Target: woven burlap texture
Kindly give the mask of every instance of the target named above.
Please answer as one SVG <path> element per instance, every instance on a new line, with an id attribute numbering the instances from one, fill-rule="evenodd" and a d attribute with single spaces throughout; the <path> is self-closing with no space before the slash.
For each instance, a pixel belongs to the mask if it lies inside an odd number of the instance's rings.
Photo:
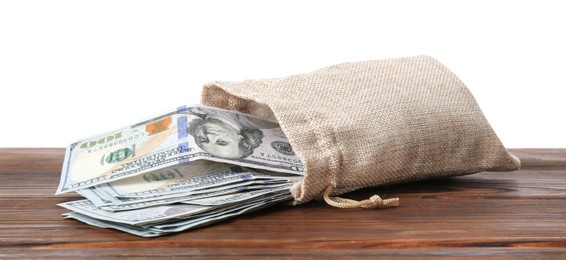
<path id="1" fill-rule="evenodd" d="M 335 195 L 361 188 L 443 177 L 470 174 L 483 171 L 510 171 L 520 168 L 520 161 L 506 150 L 487 121 L 467 87 L 455 75 L 439 62 L 428 56 L 412 57 L 345 63 L 320 69 L 310 73 L 272 79 L 250 80 L 239 82 L 212 82 L 204 85 L 201 100 L 203 104 L 248 113 L 278 121 L 296 153 L 304 163 L 305 176 L 303 181 L 293 186 L 292 193 L 297 204 L 321 197 L 328 186 L 332 184 Z"/>

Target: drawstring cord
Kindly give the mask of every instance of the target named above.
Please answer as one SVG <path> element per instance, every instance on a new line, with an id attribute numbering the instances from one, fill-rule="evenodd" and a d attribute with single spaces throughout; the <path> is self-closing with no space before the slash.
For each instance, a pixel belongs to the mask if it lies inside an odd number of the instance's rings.
<path id="1" fill-rule="evenodd" d="M 395 207 L 399 206 L 399 198 L 392 198 L 383 200 L 380 196 L 376 195 L 371 196 L 369 199 L 358 201 L 350 199 L 338 197 L 331 197 L 330 195 L 333 189 L 333 185 L 329 185 L 325 191 L 323 196 L 326 203 L 331 206 L 341 208 L 378 208 L 382 209 L 391 207 Z"/>

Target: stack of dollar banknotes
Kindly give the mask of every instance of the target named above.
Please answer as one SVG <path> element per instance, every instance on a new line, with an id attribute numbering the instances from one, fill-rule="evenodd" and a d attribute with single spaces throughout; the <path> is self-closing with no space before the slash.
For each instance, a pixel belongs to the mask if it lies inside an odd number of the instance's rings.
<path id="1" fill-rule="evenodd" d="M 206 106 L 195 105 L 179 107 L 175 110 L 130 126 L 72 143 L 67 149 L 57 194 L 76 192 L 87 199 L 58 204 L 72 211 L 63 215 L 67 218 L 72 218 L 93 226 L 116 229 L 143 237 L 159 236 L 196 228 L 292 199 L 289 188 L 303 178 L 303 167 L 279 125 L 275 122 L 245 114 Z"/>

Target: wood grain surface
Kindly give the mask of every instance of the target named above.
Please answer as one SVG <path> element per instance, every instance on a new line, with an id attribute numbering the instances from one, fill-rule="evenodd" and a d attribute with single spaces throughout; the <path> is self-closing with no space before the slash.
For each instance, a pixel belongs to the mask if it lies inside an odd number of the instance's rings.
<path id="1" fill-rule="evenodd" d="M 1 148 L 0 153 L 0 259 L 13 258 L 71 258 L 102 257 L 131 259 L 153 257 L 185 257 L 241 259 L 297 258 L 330 259 L 376 258 L 391 259 L 415 258 L 426 259 L 452 258 L 464 259 L 481 257 L 499 259 L 566 259 L 566 149 L 519 149 L 510 151 L 522 159 L 522 169 L 515 172 L 486 172 L 473 175 L 361 190 L 346 195 L 352 198 L 366 198 L 375 193 L 385 197 L 400 197 L 401 206 L 393 209 L 379 210 L 333 208 L 317 201 L 296 207 L 280 205 L 195 230 L 157 238 L 142 238 L 117 231 L 89 226 L 74 220 L 63 220 L 61 214 L 67 211 L 55 204 L 80 198 L 77 194 L 54 195 L 59 181 L 64 149 L 29 149 Z"/>

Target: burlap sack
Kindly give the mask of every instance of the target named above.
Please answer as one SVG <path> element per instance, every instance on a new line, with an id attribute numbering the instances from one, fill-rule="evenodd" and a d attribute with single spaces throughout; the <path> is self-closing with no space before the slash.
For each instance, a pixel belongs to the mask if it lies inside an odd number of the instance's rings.
<path id="1" fill-rule="evenodd" d="M 413 57 L 348 63 L 331 66 L 309 73 L 274 79 L 248 80 L 241 82 L 213 82 L 205 85 L 202 94 L 203 104 L 242 112 L 277 120 L 288 138 L 295 152 L 305 164 L 305 179 L 293 187 L 292 192 L 296 203 L 303 203 L 315 198 L 319 198 L 328 187 L 334 187 L 333 194 L 338 194 L 366 187 L 443 177 L 469 174 L 484 171 L 510 171 L 520 168 L 520 161 L 506 150 L 488 123 L 470 92 L 456 76 L 439 62 L 428 56 Z"/>

